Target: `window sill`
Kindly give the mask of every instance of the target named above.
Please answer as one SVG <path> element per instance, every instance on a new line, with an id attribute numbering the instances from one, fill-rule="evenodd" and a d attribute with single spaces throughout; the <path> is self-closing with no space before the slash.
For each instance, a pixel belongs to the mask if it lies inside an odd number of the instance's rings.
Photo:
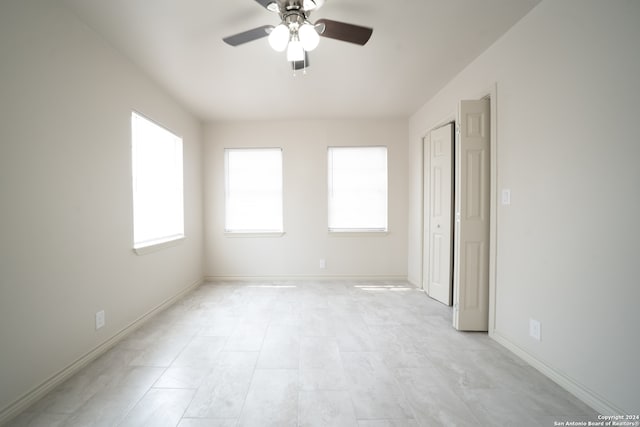
<path id="1" fill-rule="evenodd" d="M 277 238 L 285 236 L 285 232 L 233 232 L 225 231 L 224 234 L 225 237 L 236 238 Z"/>
<path id="2" fill-rule="evenodd" d="M 183 234 L 178 236 L 173 236 L 163 239 L 152 241 L 133 248 L 134 253 L 138 255 L 144 255 L 150 253 L 159 251 L 169 247 L 177 246 L 181 242 L 186 238 Z"/>

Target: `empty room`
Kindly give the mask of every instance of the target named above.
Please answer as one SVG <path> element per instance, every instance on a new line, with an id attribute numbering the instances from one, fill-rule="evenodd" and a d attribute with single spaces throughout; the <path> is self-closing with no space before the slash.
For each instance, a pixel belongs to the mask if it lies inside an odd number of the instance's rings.
<path id="1" fill-rule="evenodd" d="M 640 248 L 640 226 L 627 224 L 640 217 L 640 138 L 635 124 L 640 116 L 640 1 L 634 0 L 0 0 L 0 426 L 357 426 L 640 426 Z"/>

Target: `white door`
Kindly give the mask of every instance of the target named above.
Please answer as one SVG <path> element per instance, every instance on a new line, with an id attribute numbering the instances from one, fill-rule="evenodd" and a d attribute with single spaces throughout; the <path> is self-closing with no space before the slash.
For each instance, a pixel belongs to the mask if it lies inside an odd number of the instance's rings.
<path id="1" fill-rule="evenodd" d="M 456 155 L 456 216 L 454 254 L 454 296 L 453 325 L 457 330 L 478 331 L 488 331 L 489 287 L 489 254 L 490 148 L 490 107 L 488 99 L 474 101 L 460 101 L 459 134 Z"/>
<path id="2" fill-rule="evenodd" d="M 429 229 L 428 250 L 428 283 L 427 292 L 429 296 L 447 305 L 452 305 L 452 249 L 453 175 L 453 124 L 449 124 L 434 130 L 430 133 L 429 156 L 429 182 L 428 225 Z"/>

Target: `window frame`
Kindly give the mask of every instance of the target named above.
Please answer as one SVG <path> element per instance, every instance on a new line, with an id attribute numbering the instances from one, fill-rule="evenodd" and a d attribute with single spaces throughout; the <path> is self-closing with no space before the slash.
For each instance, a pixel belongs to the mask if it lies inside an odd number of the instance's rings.
<path id="1" fill-rule="evenodd" d="M 328 231 L 331 235 L 338 236 L 362 236 L 367 234 L 374 235 L 386 235 L 389 231 L 389 171 L 388 156 L 389 150 L 387 145 L 361 145 L 359 146 L 327 146 L 327 153 L 327 219 Z M 372 227 L 368 226 L 356 227 L 332 227 L 332 202 L 333 180 L 334 180 L 331 154 L 333 150 L 347 149 L 356 150 L 369 148 L 384 149 L 385 157 L 385 168 L 384 185 L 385 189 L 384 204 L 384 211 L 385 227 Z"/>
<path id="2" fill-rule="evenodd" d="M 284 151 L 282 147 L 226 147 L 223 154 L 224 160 L 224 212 L 223 227 L 225 236 L 230 237 L 282 237 L 285 233 L 284 196 Z M 229 217 L 231 208 L 229 199 L 231 190 L 230 188 L 229 167 L 229 152 L 256 151 L 264 151 L 277 151 L 279 154 L 280 165 L 279 188 L 279 212 L 280 216 L 279 221 L 279 228 L 271 228 L 229 227 Z"/>
<path id="3" fill-rule="evenodd" d="M 136 254 L 141 255 L 175 245 L 185 239 L 184 188 L 184 141 L 182 137 L 156 121 L 135 110 L 131 112 L 131 166 L 132 188 L 133 249 Z M 153 131 L 163 135 L 159 143 L 167 144 L 165 149 L 174 150 L 177 154 L 173 159 L 173 164 L 171 170 L 173 176 L 170 188 L 170 194 L 164 201 L 178 204 L 172 206 L 176 222 L 154 236 L 141 238 L 136 235 L 136 223 L 144 222 L 144 218 L 138 218 L 144 213 L 140 209 L 140 192 L 143 191 L 138 184 L 140 180 L 144 180 L 144 165 L 140 162 L 142 149 L 137 138 L 141 129 L 136 127 L 136 122 L 154 126 Z M 167 188 L 162 188 L 163 192 L 167 192 Z M 173 144 L 170 148 L 168 143 Z"/>

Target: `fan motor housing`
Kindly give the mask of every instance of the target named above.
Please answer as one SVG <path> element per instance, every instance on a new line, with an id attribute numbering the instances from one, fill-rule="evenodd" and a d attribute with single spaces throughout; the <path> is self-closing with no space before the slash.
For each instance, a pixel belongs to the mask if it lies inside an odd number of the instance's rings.
<path id="1" fill-rule="evenodd" d="M 282 14 L 282 19 L 284 24 L 290 28 L 294 28 L 296 29 L 303 25 L 307 19 L 306 14 L 302 11 L 289 11 Z"/>
<path id="2" fill-rule="evenodd" d="M 280 14 L 284 14 L 289 11 L 295 11 L 293 10 L 301 11 L 305 14 L 312 10 L 320 7 L 324 4 L 324 0 L 276 0 L 273 2 L 277 4 L 277 8 Z"/>

